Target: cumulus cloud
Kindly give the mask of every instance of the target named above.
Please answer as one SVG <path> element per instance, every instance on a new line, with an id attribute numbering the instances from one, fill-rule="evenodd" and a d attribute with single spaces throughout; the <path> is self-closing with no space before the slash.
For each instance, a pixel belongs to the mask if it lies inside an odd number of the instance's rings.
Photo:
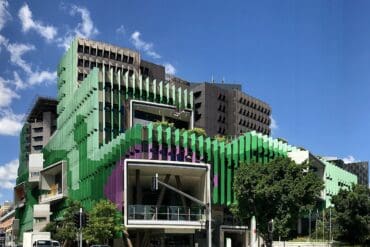
<path id="1" fill-rule="evenodd" d="M 3 165 L 0 165 L 0 188 L 5 189 L 12 189 L 15 185 L 15 180 L 17 176 L 17 171 L 19 164 L 19 163 L 18 159 L 15 159 Z"/>
<path id="2" fill-rule="evenodd" d="M 174 75 L 176 73 L 176 69 L 173 65 L 169 63 L 165 63 L 164 65 L 165 67 L 165 73 L 170 75 Z"/>
<path id="3" fill-rule="evenodd" d="M 23 122 L 24 114 L 16 114 L 14 113 L 10 110 L 1 110 L 0 113 L 0 135 L 2 135 L 17 136 L 22 128 L 23 124 Z"/>
<path id="4" fill-rule="evenodd" d="M 154 51 L 153 47 L 153 43 L 147 42 L 146 42 L 140 38 L 141 34 L 139 31 L 134 31 L 136 32 L 132 33 L 130 40 L 133 45 L 135 46 L 135 48 L 144 52 L 149 56 L 156 59 L 162 58 L 161 57 L 158 53 Z"/>
<path id="5" fill-rule="evenodd" d="M 51 82 L 55 82 L 57 78 L 57 74 L 56 71 L 52 72 L 46 71 L 39 71 L 31 73 L 29 78 L 28 83 L 30 86 L 41 84 L 47 82 L 45 83 Z"/>
<path id="6" fill-rule="evenodd" d="M 99 31 L 95 26 L 90 16 L 90 13 L 88 9 L 84 7 L 80 6 L 73 5 L 71 6 L 70 15 L 74 16 L 78 14 L 81 18 L 81 22 L 79 22 L 75 28 L 71 30 L 68 30 L 64 37 L 58 38 L 58 46 L 60 47 L 64 47 L 66 51 L 69 47 L 74 37 L 77 36 L 85 38 L 91 38 L 100 33 L 99 32 Z"/>
<path id="7" fill-rule="evenodd" d="M 21 21 L 22 27 L 22 31 L 24 32 L 28 32 L 29 30 L 33 30 L 35 31 L 48 41 L 50 41 L 54 39 L 54 38 L 57 34 L 57 29 L 53 26 L 49 25 L 45 25 L 41 22 L 33 19 L 31 10 L 27 4 L 24 4 L 20 9 L 18 15 L 18 16 Z"/>
<path id="8" fill-rule="evenodd" d="M 0 0 L 0 31 L 4 27 L 7 21 L 11 19 L 11 16 L 7 9 L 8 7 L 8 2 L 5 0 Z"/>
<path id="9" fill-rule="evenodd" d="M 19 98 L 19 95 L 12 90 L 12 89 L 8 87 L 9 81 L 5 80 L 4 78 L 0 77 L 0 108 L 4 108 L 10 106 L 11 103 L 14 98 Z M 1 129 L 1 125 L 0 127 Z"/>
<path id="10" fill-rule="evenodd" d="M 13 64 L 18 66 L 22 68 L 25 72 L 30 73 L 32 73 L 31 65 L 26 62 L 25 61 L 22 57 L 23 55 L 29 51 L 35 50 L 35 48 L 34 46 L 29 44 L 24 44 L 15 43 L 11 44 L 5 45 L 10 54 L 10 60 Z"/>
<path id="11" fill-rule="evenodd" d="M 35 50 L 35 46 L 30 44 L 18 43 L 11 43 L 4 37 L 0 35 L 0 45 L 3 45 L 9 53 L 10 57 L 10 62 L 14 65 L 20 68 L 24 71 L 27 76 L 27 78 L 24 82 L 17 71 L 13 71 L 13 76 L 14 76 L 13 80 L 3 80 L 3 82 L 6 82 L 11 85 L 12 84 L 18 89 L 24 89 L 31 86 L 40 84 L 45 83 L 55 82 L 57 77 L 56 71 L 52 72 L 45 70 L 41 71 L 32 69 L 32 64 L 27 62 L 23 59 L 23 55 L 30 51 Z"/>
<path id="12" fill-rule="evenodd" d="M 342 158 L 342 159 L 345 164 L 352 163 L 356 162 L 357 160 L 353 157 L 355 156 L 349 155 L 346 157 Z"/>

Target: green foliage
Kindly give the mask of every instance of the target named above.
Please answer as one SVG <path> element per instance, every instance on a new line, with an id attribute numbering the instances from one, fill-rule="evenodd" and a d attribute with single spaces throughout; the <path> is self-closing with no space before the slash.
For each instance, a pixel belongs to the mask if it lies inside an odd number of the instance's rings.
<path id="1" fill-rule="evenodd" d="M 207 135 L 204 129 L 202 128 L 194 128 L 190 130 L 189 129 L 189 134 L 193 134 L 194 133 L 198 136 L 205 136 Z"/>
<path id="2" fill-rule="evenodd" d="M 296 227 L 298 219 L 302 214 L 315 206 L 321 190 L 323 189 L 323 183 L 313 172 L 304 172 L 307 165 L 297 165 L 288 158 L 278 158 L 266 164 L 262 164 L 254 163 L 241 165 L 236 173 L 234 183 L 234 191 L 238 204 L 234 205 L 231 210 L 237 216 L 246 224 L 249 224 L 251 217 L 255 214 L 257 222 L 257 229 L 262 236 L 266 238 L 268 233 L 267 226 L 268 221 L 274 218 L 275 225 L 274 237 L 280 236 L 284 239 L 288 239 L 294 237 L 294 231 Z"/>
<path id="3" fill-rule="evenodd" d="M 158 121 L 154 123 L 155 128 L 156 127 L 160 125 L 165 128 L 171 127 L 172 128 L 174 127 L 174 123 L 172 123 L 165 121 Z"/>
<path id="4" fill-rule="evenodd" d="M 370 189 L 362 185 L 353 185 L 350 190 L 340 190 L 338 194 L 332 197 L 332 203 L 334 204 L 335 214 L 334 221 L 337 228 L 337 239 L 343 241 L 348 242 L 352 244 L 370 244 Z"/>
<path id="5" fill-rule="evenodd" d="M 288 143 L 287 140 L 283 139 L 285 138 L 278 137 L 277 140 L 283 143 Z"/>
<path id="6" fill-rule="evenodd" d="M 89 220 L 87 226 L 84 230 L 84 236 L 87 241 L 91 244 L 104 244 L 115 237 L 121 234 L 123 230 L 121 213 L 117 211 L 115 204 L 112 203 L 106 200 L 101 200 L 94 206 L 89 215 Z"/>
<path id="7" fill-rule="evenodd" d="M 68 244 L 75 240 L 76 240 L 76 234 L 78 230 L 75 225 L 74 220 L 74 214 L 80 210 L 81 206 L 80 202 L 71 200 L 67 200 L 67 207 L 63 215 L 63 221 L 51 222 L 43 229 L 46 231 L 50 231 L 52 239 L 54 239 L 60 241 L 63 245 L 65 241 L 67 246 Z"/>
<path id="8" fill-rule="evenodd" d="M 226 141 L 226 137 L 222 135 L 216 134 L 218 135 L 213 136 L 215 137 L 213 138 L 219 142 L 225 142 Z"/>

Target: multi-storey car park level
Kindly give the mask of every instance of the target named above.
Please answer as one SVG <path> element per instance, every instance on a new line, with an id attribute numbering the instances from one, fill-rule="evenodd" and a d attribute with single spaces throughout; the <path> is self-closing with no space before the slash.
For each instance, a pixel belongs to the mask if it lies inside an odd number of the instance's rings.
<path id="1" fill-rule="evenodd" d="M 31 181 L 28 175 L 32 163 L 20 162 L 19 175 L 15 189 L 15 199 L 19 241 L 25 231 L 37 231 L 50 220 L 54 221 L 62 220 L 67 198 L 80 201 L 86 210 L 90 210 L 99 199 L 107 199 L 115 203 L 119 212 L 123 214 L 123 223 L 128 231 L 131 240 L 136 246 L 163 245 L 171 244 L 184 246 L 207 245 L 209 225 L 206 221 L 212 218 L 212 246 L 223 246 L 225 238 L 230 238 L 236 246 L 246 246 L 248 239 L 248 228 L 233 221 L 228 209 L 235 201 L 233 190 L 233 177 L 236 169 L 243 163 L 257 162 L 264 164 L 277 157 L 285 157 L 292 153 L 301 160 L 310 158 L 306 152 L 303 156 L 300 149 L 278 140 L 254 131 L 243 133 L 228 142 L 209 137 L 194 130 L 194 94 L 186 85 L 166 82 L 149 69 L 144 73 L 145 69 L 137 69 L 139 55 L 129 50 L 77 38 L 63 57 L 58 68 L 58 83 L 57 128 L 42 151 L 43 156 L 39 170 L 39 181 L 36 185 L 28 186 Z M 152 177 L 157 174 L 161 181 L 196 198 L 200 204 L 162 186 L 157 192 L 151 190 Z M 317 171 L 323 176 L 325 168 L 325 163 L 317 161 Z M 86 69 L 79 66 L 79 59 L 88 60 L 89 64 Z M 95 49 L 94 58 L 97 65 L 91 68 L 91 49 Z M 132 63 L 123 63 L 123 56 L 133 57 Z M 106 59 L 96 58 L 101 53 Z M 115 65 L 112 53 L 119 64 Z M 83 77 L 79 78 L 79 73 L 84 73 Z M 86 52 L 88 56 L 80 55 Z M 325 200 L 324 193 L 321 199 Z"/>

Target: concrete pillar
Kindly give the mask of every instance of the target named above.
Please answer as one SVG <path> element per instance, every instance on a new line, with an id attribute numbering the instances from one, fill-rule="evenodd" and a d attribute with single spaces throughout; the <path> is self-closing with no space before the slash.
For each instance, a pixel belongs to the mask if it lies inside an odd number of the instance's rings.
<path id="1" fill-rule="evenodd" d="M 140 178 L 140 170 L 138 169 L 136 169 L 136 204 L 142 204 L 142 188 Z"/>

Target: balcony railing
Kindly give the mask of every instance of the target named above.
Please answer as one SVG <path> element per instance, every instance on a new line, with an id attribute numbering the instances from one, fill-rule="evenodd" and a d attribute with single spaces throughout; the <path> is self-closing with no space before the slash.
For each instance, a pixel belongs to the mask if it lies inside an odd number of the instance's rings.
<path id="1" fill-rule="evenodd" d="M 44 203 L 53 201 L 61 199 L 66 195 L 63 192 L 62 187 L 57 184 L 56 184 L 51 186 L 50 185 L 51 189 L 48 193 L 44 194 L 41 195 L 39 199 L 40 203 Z"/>
<path id="2" fill-rule="evenodd" d="M 154 205 L 128 205 L 128 220 L 132 220 L 139 221 L 141 220 L 146 221 L 204 221 L 206 218 L 206 213 L 204 208 L 198 207 L 192 207 L 170 206 L 162 206 L 158 207 Z"/>

